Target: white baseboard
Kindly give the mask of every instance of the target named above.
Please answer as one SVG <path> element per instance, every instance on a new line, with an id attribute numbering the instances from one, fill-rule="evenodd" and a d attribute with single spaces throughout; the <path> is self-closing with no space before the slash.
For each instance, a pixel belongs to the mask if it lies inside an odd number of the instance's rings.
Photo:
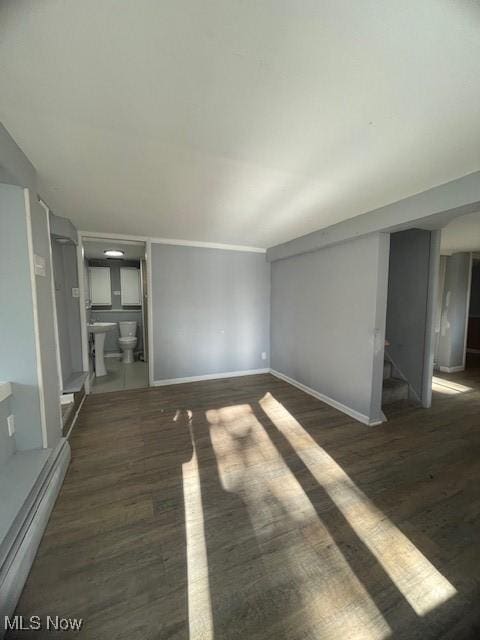
<path id="1" fill-rule="evenodd" d="M 375 426 L 380 424 L 385 420 L 372 420 L 367 416 L 297 381 L 273 369 L 266 368 L 264 369 L 259 369 L 229 372 L 186 377 L 160 380 L 154 380 L 151 385 L 155 387 L 218 379 L 225 378 L 229 378 L 270 373 L 276 377 L 298 388 L 308 394 L 342 412 L 360 422 L 369 426 Z"/>
<path id="2" fill-rule="evenodd" d="M 449 373 L 453 373 L 457 372 L 464 371 L 465 367 L 462 365 L 457 365 L 459 366 L 448 367 L 444 366 L 440 366 L 439 369 L 442 372 Z"/>
<path id="3" fill-rule="evenodd" d="M 264 369 L 260 369 L 237 371 L 228 372 L 186 377 L 160 380 L 152 380 L 152 386 L 163 386 L 210 380 L 225 378 L 237 377 L 270 373 L 269 367 Z"/>
<path id="4" fill-rule="evenodd" d="M 62 406 L 70 404 L 75 401 L 74 400 L 74 393 L 65 393 L 60 396 L 60 403 Z"/>
<path id="5" fill-rule="evenodd" d="M 75 425 L 79 415 L 80 411 L 87 396 L 87 395 L 85 392 L 78 407 L 74 417 L 67 433 L 65 437 L 68 440 Z"/>
<path id="6" fill-rule="evenodd" d="M 52 461 L 47 463 L 48 469 L 45 476 L 39 479 L 35 492 L 28 507 L 28 512 L 23 515 L 23 523 L 19 523 L 11 540 L 5 561 L 0 569 L 0 639 L 5 633 L 4 621 L 6 616 L 12 616 L 34 560 L 36 553 L 61 486 L 70 461 L 70 448 L 67 441 L 63 437 L 57 448 L 52 454 Z"/>
<path id="7" fill-rule="evenodd" d="M 382 420 L 371 420 L 368 416 L 357 411 L 303 384 L 275 370 L 270 369 L 271 374 L 323 402 L 344 413 L 358 421 L 369 426 L 376 426 L 382 423 Z"/>
<path id="8" fill-rule="evenodd" d="M 120 352 L 108 352 L 104 353 L 104 358 L 116 358 L 121 359 L 122 357 L 122 353 Z M 138 355 L 136 354 L 141 353 L 141 351 L 134 351 L 135 355 Z"/>

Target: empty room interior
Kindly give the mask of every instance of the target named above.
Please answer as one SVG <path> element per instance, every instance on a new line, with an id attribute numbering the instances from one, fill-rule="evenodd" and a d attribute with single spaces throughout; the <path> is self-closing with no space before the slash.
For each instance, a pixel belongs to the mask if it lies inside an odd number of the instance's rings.
<path id="1" fill-rule="evenodd" d="M 477 1 L 281 0 L 84 0 L 4 0 L 0 10 L 0 639 L 165 640 L 472 640 L 480 638 L 480 7 Z"/>

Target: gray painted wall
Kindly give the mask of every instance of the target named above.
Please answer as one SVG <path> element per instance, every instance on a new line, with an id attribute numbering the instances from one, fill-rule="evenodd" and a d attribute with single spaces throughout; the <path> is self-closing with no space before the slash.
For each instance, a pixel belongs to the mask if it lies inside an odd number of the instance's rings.
<path id="1" fill-rule="evenodd" d="M 9 184 L 27 187 L 35 192 L 37 185 L 37 179 L 35 169 L 7 131 L 4 126 L 0 122 L 0 173 L 2 180 Z"/>
<path id="2" fill-rule="evenodd" d="M 82 345 L 81 336 L 80 299 L 72 295 L 72 289 L 79 287 L 78 267 L 77 258 L 77 247 L 73 244 L 63 245 L 62 251 L 65 276 L 64 281 L 66 306 L 66 310 L 68 321 L 70 350 L 71 354 L 72 366 L 74 372 L 83 371 Z"/>
<path id="3" fill-rule="evenodd" d="M 358 239 L 313 252 L 292 257 L 272 263 L 271 318 L 271 364 L 272 368 L 374 421 L 381 419 L 381 395 L 388 265 L 388 234 L 373 234 Z"/>
<path id="4" fill-rule="evenodd" d="M 52 237 L 52 253 L 55 287 L 55 293 L 60 352 L 62 368 L 62 379 L 64 383 L 69 379 L 73 372 L 83 371 L 81 337 L 80 314 L 80 299 L 72 296 L 72 288 L 78 288 L 78 280 L 76 246 L 72 244 L 60 244 Z"/>
<path id="5" fill-rule="evenodd" d="M 73 372 L 72 359 L 70 345 L 70 340 L 67 311 L 66 310 L 67 305 L 66 296 L 67 295 L 65 277 L 63 253 L 62 245 L 57 243 L 52 237 L 52 261 L 54 274 L 55 294 L 57 316 L 60 356 L 62 371 L 62 380 L 64 384 Z"/>
<path id="6" fill-rule="evenodd" d="M 60 396 L 60 381 L 58 377 L 54 320 L 52 278 L 50 255 L 50 238 L 48 224 L 47 213 L 39 203 L 36 195 L 29 191 L 33 248 L 34 254 L 43 257 L 45 261 L 45 276 L 35 275 L 37 295 L 38 323 L 44 398 L 47 436 L 47 446 L 51 448 L 55 447 L 61 437 L 62 423 L 59 400 Z"/>
<path id="7" fill-rule="evenodd" d="M 11 436 L 8 435 L 7 417 L 11 414 L 13 410 L 11 406 L 11 397 L 9 397 L 0 402 L 0 471 L 9 459 L 14 453 L 16 449 L 15 442 L 15 435 Z"/>
<path id="8" fill-rule="evenodd" d="M 413 390 L 415 398 L 421 401 L 423 393 L 423 378 L 425 359 L 427 320 L 427 302 L 429 285 L 431 232 L 418 229 L 410 230 L 391 234 L 386 329 L 386 337 L 390 344 L 386 351 L 392 356 L 394 362 L 407 379 Z"/>
<path id="9" fill-rule="evenodd" d="M 434 362 L 437 367 L 438 365 L 438 353 L 440 337 L 443 302 L 443 296 L 445 281 L 447 255 L 441 255 L 439 259 L 438 279 L 437 294 L 435 306 L 435 311 L 434 330 L 435 334 L 434 341 Z"/>
<path id="10" fill-rule="evenodd" d="M 464 363 L 465 336 L 470 286 L 471 258 L 471 253 L 458 253 L 447 257 L 446 262 L 445 280 L 443 296 L 441 326 L 439 342 L 437 363 L 439 367 L 462 367 Z"/>
<path id="11" fill-rule="evenodd" d="M 30 266 L 27 242 L 27 222 L 23 188 L 0 184 L 0 301 L 0 326 L 2 330 L 2 339 L 0 347 L 0 379 L 12 382 L 12 390 L 11 407 L 16 419 L 16 435 L 17 449 L 22 450 L 42 446 L 42 438 L 35 344 Z"/>
<path id="12" fill-rule="evenodd" d="M 268 367 L 269 335 L 270 266 L 262 253 L 257 253 L 157 244 L 152 244 L 152 281 L 154 380 L 160 380 L 264 368 Z M 262 360 L 261 353 L 266 352 L 268 360 Z"/>
<path id="13" fill-rule="evenodd" d="M 72 241 L 75 245 L 78 244 L 78 233 L 75 227 L 69 219 L 59 216 L 55 215 L 50 210 L 49 214 L 50 222 L 50 232 L 53 236 L 62 238 L 66 238 Z"/>
<path id="14" fill-rule="evenodd" d="M 15 182 L 11 177 L 9 173 L 0 165 L 0 183 L 9 184 L 11 184 Z"/>

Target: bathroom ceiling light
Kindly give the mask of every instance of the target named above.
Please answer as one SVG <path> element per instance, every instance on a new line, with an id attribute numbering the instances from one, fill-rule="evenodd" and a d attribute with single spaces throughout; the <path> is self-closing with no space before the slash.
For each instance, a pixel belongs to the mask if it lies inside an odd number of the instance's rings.
<path id="1" fill-rule="evenodd" d="M 124 251 L 119 250 L 109 249 L 110 250 L 105 250 L 104 253 L 106 256 L 113 257 L 121 257 L 124 255 Z"/>

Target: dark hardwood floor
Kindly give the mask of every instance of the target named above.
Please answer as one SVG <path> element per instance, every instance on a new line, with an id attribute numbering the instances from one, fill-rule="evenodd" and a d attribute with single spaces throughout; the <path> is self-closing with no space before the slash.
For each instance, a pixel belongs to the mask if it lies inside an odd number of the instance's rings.
<path id="1" fill-rule="evenodd" d="M 458 640 L 480 638 L 480 369 L 470 369 L 464 373 L 437 377 L 432 408 L 427 411 L 404 404 L 390 407 L 388 423 L 369 428 L 269 375 L 245 377 L 91 396 L 87 398 L 71 438 L 73 459 L 16 612 L 22 615 L 56 615 L 84 618 L 79 638 L 128 639 L 254 640 L 439 639 Z M 9 633 L 13 637 L 52 637 L 51 632 Z"/>

